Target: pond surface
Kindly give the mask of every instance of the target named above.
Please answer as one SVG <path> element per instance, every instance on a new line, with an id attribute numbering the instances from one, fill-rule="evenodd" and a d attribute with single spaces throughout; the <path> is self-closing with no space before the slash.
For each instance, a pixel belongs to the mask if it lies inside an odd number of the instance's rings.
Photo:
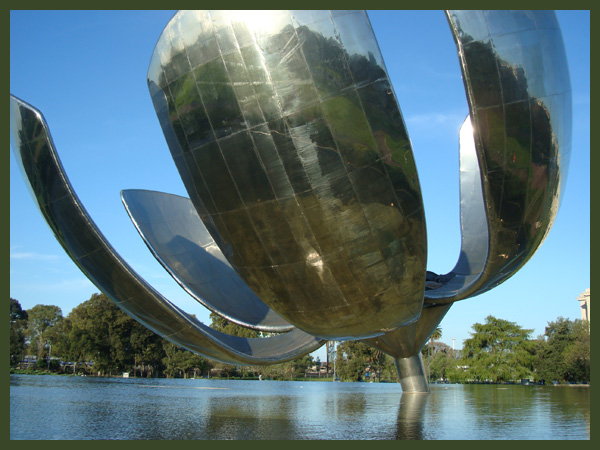
<path id="1" fill-rule="evenodd" d="M 10 439 L 240 439 L 351 439 L 355 440 L 440 439 L 590 439 L 590 387 L 560 386 L 480 385 L 433 385 L 430 395 L 403 394 L 400 385 L 393 383 L 356 383 L 197 380 L 10 375 Z"/>

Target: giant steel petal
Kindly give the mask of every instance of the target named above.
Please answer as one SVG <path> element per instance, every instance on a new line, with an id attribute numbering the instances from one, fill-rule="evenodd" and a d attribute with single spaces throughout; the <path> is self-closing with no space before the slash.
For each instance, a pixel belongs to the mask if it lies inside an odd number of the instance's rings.
<path id="1" fill-rule="evenodd" d="M 423 303 L 426 266 L 426 231 L 421 192 L 410 141 L 373 31 L 365 11 L 179 11 L 167 25 L 155 47 L 148 72 L 149 90 L 162 128 L 185 187 L 200 216 L 236 272 L 266 304 L 294 326 L 326 339 L 352 339 L 376 336 L 418 320 Z"/>
<path id="2" fill-rule="evenodd" d="M 470 112 L 472 135 L 467 130 L 468 124 L 463 125 L 460 148 L 461 224 L 463 238 L 460 259 L 452 272 L 432 279 L 434 287 L 425 292 L 425 304 L 446 303 L 478 295 L 498 285 L 514 274 L 533 256 L 548 234 L 556 216 L 565 184 L 571 145 L 571 91 L 567 62 L 559 26 L 553 11 L 455 11 L 446 12 L 457 46 Z"/>
<path id="3" fill-rule="evenodd" d="M 11 95 L 11 146 L 28 180 L 34 197 L 43 215 L 59 242 L 70 257 L 88 278 L 123 310 L 142 324 L 175 344 L 212 359 L 233 364 L 269 364 L 286 361 L 315 350 L 325 342 L 298 330 L 268 338 L 249 339 L 232 336 L 213 330 L 168 301 L 143 280 L 117 253 L 100 232 L 77 197 L 61 165 L 46 123 L 41 113 L 30 105 Z"/>
<path id="4" fill-rule="evenodd" d="M 215 242 L 189 199 L 175 195 L 145 190 L 124 190 L 121 195 L 125 207 L 136 228 L 155 257 L 171 275 L 188 293 L 205 306 L 228 320 L 240 325 L 266 332 L 290 332 L 294 327 L 265 305 L 235 272 Z"/>

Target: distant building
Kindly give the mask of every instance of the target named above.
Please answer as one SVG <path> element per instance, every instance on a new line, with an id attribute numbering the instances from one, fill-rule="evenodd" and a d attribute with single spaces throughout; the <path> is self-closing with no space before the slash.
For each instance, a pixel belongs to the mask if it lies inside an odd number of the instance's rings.
<path id="1" fill-rule="evenodd" d="M 591 321 L 590 316 L 591 318 L 590 301 L 590 287 L 580 294 L 580 296 L 576 298 L 580 302 L 581 312 L 581 320 Z"/>

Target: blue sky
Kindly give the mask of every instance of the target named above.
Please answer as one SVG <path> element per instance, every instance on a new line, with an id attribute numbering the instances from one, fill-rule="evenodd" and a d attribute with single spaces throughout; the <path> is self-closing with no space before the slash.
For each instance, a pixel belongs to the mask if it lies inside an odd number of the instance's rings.
<path id="1" fill-rule="evenodd" d="M 39 108 L 46 117 L 64 167 L 77 194 L 104 235 L 131 266 L 169 299 L 209 324 L 208 311 L 191 299 L 153 258 L 131 223 L 118 197 L 121 189 L 142 188 L 187 196 L 167 148 L 146 87 L 146 73 L 154 45 L 174 11 L 10 11 L 10 89 L 13 94 Z M 412 141 L 425 204 L 428 233 L 428 268 L 438 273 L 448 272 L 455 264 L 460 247 L 458 174 L 458 130 L 468 111 L 454 43 L 442 11 L 368 11 Z M 576 297 L 590 285 L 590 11 L 559 11 L 557 15 L 565 41 L 573 93 L 573 144 L 566 190 L 555 225 L 541 248 L 521 271 L 492 291 L 454 304 L 441 324 L 443 341 L 460 349 L 475 322 L 482 322 L 490 314 L 534 330 L 533 337 L 543 333 L 545 325 L 560 316 L 575 319 L 581 317 Z M 26 310 L 38 304 L 58 305 L 66 316 L 72 309 L 98 291 L 65 255 L 35 205 L 12 155 L 10 165 L 10 293 Z"/>

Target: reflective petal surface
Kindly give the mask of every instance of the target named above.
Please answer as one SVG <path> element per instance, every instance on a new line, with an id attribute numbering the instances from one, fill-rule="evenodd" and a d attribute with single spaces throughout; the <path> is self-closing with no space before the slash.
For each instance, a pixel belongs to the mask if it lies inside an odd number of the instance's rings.
<path id="1" fill-rule="evenodd" d="M 566 180 L 571 144 L 571 90 L 566 56 L 556 16 L 553 11 L 456 11 L 448 11 L 448 19 L 457 44 L 470 111 L 473 137 L 467 137 L 465 130 L 461 131 L 461 224 L 463 240 L 460 258 L 453 271 L 438 278 L 440 287 L 426 292 L 426 302 L 434 304 L 459 300 L 480 294 L 503 282 L 521 268 L 533 255 L 546 237 L 555 219 Z M 475 153 L 470 149 L 473 141 Z"/>
<path id="2" fill-rule="evenodd" d="M 420 188 L 409 139 L 373 32 L 365 11 L 181 11 L 168 23 L 156 46 L 148 74 L 149 90 L 173 157 L 191 199 L 234 269 L 261 299 L 290 323 L 316 336 L 333 339 L 371 337 L 413 322 L 419 317 L 423 301 L 426 259 L 425 221 Z M 208 212 L 207 220 L 200 211 Z"/>
<path id="3" fill-rule="evenodd" d="M 89 279 L 124 311 L 150 329 L 176 344 L 212 359 L 234 364 L 269 364 L 289 360 L 314 350 L 325 342 L 298 330 L 272 337 L 259 339 L 247 339 L 224 334 L 204 325 L 172 304 L 153 289 L 126 264 L 105 239 L 87 213 L 72 188 L 58 158 L 47 125 L 40 112 L 11 95 L 11 146 L 28 180 L 37 204 L 60 244 L 75 263 Z"/>
<path id="4" fill-rule="evenodd" d="M 206 307 L 228 320 L 240 325 L 268 332 L 289 332 L 293 327 L 265 305 L 247 286 L 233 269 L 207 230 L 190 200 L 179 196 L 152 191 L 136 190 L 126 190 L 121 193 L 122 200 L 136 228 L 154 255 L 163 266 L 184 289 Z"/>

